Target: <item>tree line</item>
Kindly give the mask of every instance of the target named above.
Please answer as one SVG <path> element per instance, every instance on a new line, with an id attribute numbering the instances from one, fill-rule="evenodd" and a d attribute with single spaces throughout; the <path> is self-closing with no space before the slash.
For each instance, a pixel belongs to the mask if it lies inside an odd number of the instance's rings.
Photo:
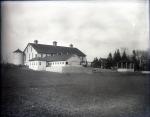
<path id="1" fill-rule="evenodd" d="M 111 52 L 109 53 L 107 58 L 99 58 L 99 60 L 96 56 L 96 59 L 95 57 L 91 64 L 91 66 L 97 68 L 101 68 L 103 64 L 103 66 L 104 68 L 109 69 L 115 69 L 117 67 L 117 63 L 122 62 L 129 62 L 134 64 L 134 69 L 137 70 L 141 70 L 143 66 L 141 66 L 141 59 L 148 59 L 147 54 L 145 57 L 145 53 L 142 51 L 137 51 L 133 50 L 132 53 L 132 55 L 128 55 L 125 50 L 124 50 L 122 54 L 121 54 L 119 49 L 117 49 L 113 54 L 113 56 Z M 140 53 L 142 54 L 139 54 Z"/>

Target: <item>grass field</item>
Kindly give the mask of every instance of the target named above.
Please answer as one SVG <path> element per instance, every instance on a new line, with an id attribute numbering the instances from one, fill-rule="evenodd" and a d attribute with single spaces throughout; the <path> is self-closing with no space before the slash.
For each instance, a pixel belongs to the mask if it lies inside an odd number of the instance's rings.
<path id="1" fill-rule="evenodd" d="M 150 117 L 150 103 L 149 99 L 150 97 L 149 92 L 150 84 L 148 75 L 137 73 L 109 73 L 101 72 L 103 73 L 85 74 L 64 74 L 45 72 L 39 72 L 33 71 L 14 68 L 14 69 L 10 68 L 8 69 L 2 68 L 1 89 L 1 116 L 4 117 Z"/>

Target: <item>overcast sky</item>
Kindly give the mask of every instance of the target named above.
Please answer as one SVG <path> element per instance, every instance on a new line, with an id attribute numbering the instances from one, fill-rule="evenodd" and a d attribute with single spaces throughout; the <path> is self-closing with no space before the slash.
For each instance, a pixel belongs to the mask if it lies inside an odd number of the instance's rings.
<path id="1" fill-rule="evenodd" d="M 94 57 L 107 57 L 109 52 L 114 52 L 118 48 L 128 48 L 129 50 L 136 49 L 146 50 L 149 46 L 149 31 L 148 0 L 135 0 L 133 1 L 121 0 L 121 3 L 119 0 L 115 1 L 110 0 L 106 2 L 103 1 L 87 2 L 72 2 L 65 1 L 57 2 L 53 1 L 49 2 L 3 2 L 2 5 L 2 56 L 5 60 L 11 61 L 11 54 L 14 50 L 19 49 L 23 50 L 29 42 L 36 40 L 43 44 L 52 44 L 53 41 L 57 41 L 59 46 L 67 46 L 71 43 L 76 47 L 86 54 L 89 61 L 93 60 Z"/>

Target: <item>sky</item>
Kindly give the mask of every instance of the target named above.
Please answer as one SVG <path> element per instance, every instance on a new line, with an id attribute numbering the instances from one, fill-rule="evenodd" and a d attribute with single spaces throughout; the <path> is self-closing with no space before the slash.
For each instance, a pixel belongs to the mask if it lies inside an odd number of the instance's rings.
<path id="1" fill-rule="evenodd" d="M 113 0 L 103 1 L 104 0 L 98 1 L 47 1 L 43 2 L 39 1 L 33 2 L 34 1 L 19 2 L 15 2 L 11 1 L 7 2 L 2 2 L 1 6 L 2 10 L 2 28 L 1 35 L 2 43 L 1 41 L 2 53 L 2 60 L 6 61 L 11 62 L 12 52 L 19 48 L 23 51 L 28 44 L 37 39 L 40 44 L 48 44 L 52 45 L 52 41 L 57 41 L 59 46 L 68 46 L 72 43 L 75 47 L 79 49 L 87 55 L 87 60 L 92 61 L 96 57 L 100 57 L 104 58 L 108 56 L 109 52 L 113 53 L 117 49 L 127 48 L 128 51 L 132 51 L 134 49 L 143 50 L 147 50 L 149 47 L 149 19 L 148 0 L 135 0 L 131 1 L 125 0 L 121 0 L 111 1 Z"/>

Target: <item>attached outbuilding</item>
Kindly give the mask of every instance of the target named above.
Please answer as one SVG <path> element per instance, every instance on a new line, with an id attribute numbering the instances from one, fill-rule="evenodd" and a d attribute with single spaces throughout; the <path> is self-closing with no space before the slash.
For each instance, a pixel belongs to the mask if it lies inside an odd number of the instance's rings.
<path id="1" fill-rule="evenodd" d="M 81 61 L 79 57 L 77 55 L 73 54 L 74 55 L 70 55 L 54 56 L 49 56 L 42 58 L 34 58 L 30 60 L 29 64 L 29 68 L 34 70 L 38 70 L 42 71 L 41 70 L 45 71 L 46 69 L 46 71 L 57 72 L 63 72 L 66 66 L 67 67 L 82 67 Z"/>
<path id="2" fill-rule="evenodd" d="M 117 71 L 120 72 L 134 72 L 134 62 L 128 61 L 121 61 L 117 63 Z"/>
<path id="3" fill-rule="evenodd" d="M 46 69 L 46 61 L 43 60 L 45 59 L 38 57 L 36 58 L 32 58 L 34 59 L 29 60 L 29 68 L 34 70 L 45 71 Z"/>

